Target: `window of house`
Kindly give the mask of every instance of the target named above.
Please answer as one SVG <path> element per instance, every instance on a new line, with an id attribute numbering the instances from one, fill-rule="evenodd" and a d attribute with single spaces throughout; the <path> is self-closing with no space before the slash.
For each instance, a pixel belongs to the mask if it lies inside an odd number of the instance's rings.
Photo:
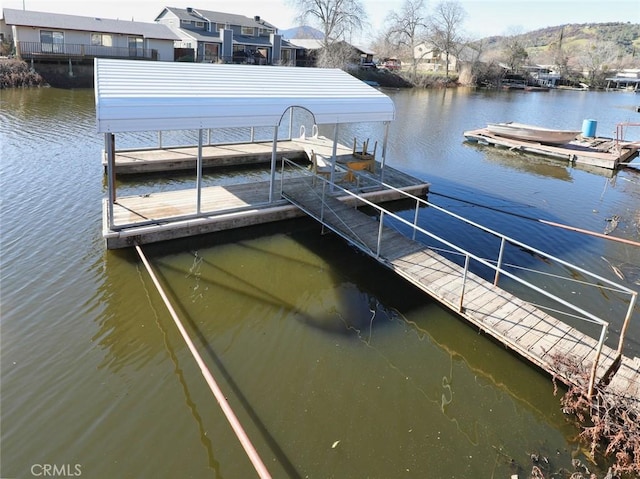
<path id="1" fill-rule="evenodd" d="M 200 28 L 204 28 L 204 22 L 202 21 L 195 21 L 194 23 L 196 27 Z"/>
<path id="2" fill-rule="evenodd" d="M 225 29 L 225 24 L 218 23 L 216 26 L 216 30 L 219 31 L 221 31 Z"/>
<path id="3" fill-rule="evenodd" d="M 275 30 L 268 28 L 260 28 L 259 31 L 259 35 L 267 35 L 275 32 L 273 31 Z"/>
<path id="4" fill-rule="evenodd" d="M 130 56 L 143 56 L 143 50 L 144 46 L 142 37 L 128 37 L 128 41 L 129 51 Z"/>
<path id="5" fill-rule="evenodd" d="M 40 30 L 40 40 L 42 47 L 43 52 L 56 53 L 63 53 L 64 47 L 64 32 L 60 31 Z"/>
<path id="6" fill-rule="evenodd" d="M 218 61 L 219 57 L 219 44 L 204 44 L 204 62 L 210 63 L 214 63 Z"/>
<path id="7" fill-rule="evenodd" d="M 244 35 L 249 36 L 253 36 L 254 34 L 254 27 L 248 27 L 242 26 L 241 30 L 241 34 Z"/>
<path id="8" fill-rule="evenodd" d="M 113 42 L 112 35 L 108 34 L 96 33 L 91 33 L 91 46 L 105 46 L 109 47 L 113 46 Z"/>
<path id="9" fill-rule="evenodd" d="M 189 20 L 181 19 L 180 22 L 182 25 L 190 25 L 191 23 L 191 21 Z"/>

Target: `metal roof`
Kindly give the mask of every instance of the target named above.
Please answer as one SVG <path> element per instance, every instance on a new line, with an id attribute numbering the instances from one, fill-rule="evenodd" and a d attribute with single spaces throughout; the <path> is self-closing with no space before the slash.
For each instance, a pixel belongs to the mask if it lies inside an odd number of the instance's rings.
<path id="1" fill-rule="evenodd" d="M 167 26 L 162 24 L 89 17 L 12 9 L 4 8 L 3 13 L 6 25 L 11 26 L 21 26 L 95 32 L 120 34 L 137 35 L 147 38 L 171 40 L 179 40 L 178 36 Z"/>
<path id="2" fill-rule="evenodd" d="M 308 109 L 313 114 L 317 124 L 389 121 L 395 118 L 395 108 L 392 100 L 381 92 L 339 69 L 302 68 L 292 67 L 118 60 L 99 58 L 95 60 L 95 95 L 97 128 L 99 132 L 114 132 L 199 129 L 228 127 L 277 126 L 287 109 L 294 106 Z"/>
<path id="3" fill-rule="evenodd" d="M 198 9 L 192 9 L 169 7 L 165 7 L 163 11 L 156 17 L 156 22 L 167 12 L 171 13 L 181 20 L 192 21 L 208 21 L 213 23 L 228 24 L 232 26 L 240 26 L 276 29 L 275 26 L 265 21 L 258 16 L 252 18 L 241 15 L 222 12 Z"/>

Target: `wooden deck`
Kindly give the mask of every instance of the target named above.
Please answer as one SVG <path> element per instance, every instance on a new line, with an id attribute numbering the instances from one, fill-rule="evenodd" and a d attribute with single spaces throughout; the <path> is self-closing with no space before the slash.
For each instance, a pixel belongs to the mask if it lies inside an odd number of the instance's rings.
<path id="1" fill-rule="evenodd" d="M 622 142 L 619 151 L 616 147 L 614 140 L 607 138 L 600 138 L 576 140 L 561 146 L 546 145 L 538 143 L 506 138 L 494 135 L 487 128 L 464 132 L 464 137 L 470 141 L 543 155 L 566 160 L 572 163 L 610 169 L 616 169 L 623 163 L 628 163 L 638 155 L 639 145 Z"/>
<path id="2" fill-rule="evenodd" d="M 201 189 L 201 216 L 196 213 L 197 189 L 187 189 L 118 198 L 113 208 L 114 229 L 109 228 L 107 198 L 103 202 L 103 234 L 108 249 L 130 247 L 136 244 L 144 244 L 289 219 L 305 216 L 301 210 L 287 201 L 279 198 L 269 204 L 269 181 L 205 187 Z M 344 181 L 348 170 L 342 169 L 337 172 L 339 183 L 362 192 L 362 196 L 373 202 L 393 201 L 400 198 L 400 194 L 368 185 L 366 180 L 355 182 Z M 417 196 L 425 196 L 430 185 L 386 165 L 385 170 L 385 180 L 403 190 Z M 276 188 L 279 195 L 280 183 L 278 179 Z M 351 201 L 345 197 L 344 201 Z"/>
<path id="3" fill-rule="evenodd" d="M 379 221 L 328 196 L 323 207 L 317 193 L 306 184 L 292 181 L 285 185 L 285 196 L 309 214 L 390 269 L 434 298 L 463 318 L 533 364 L 567 384 L 581 384 L 582 378 L 574 375 L 558 358 L 568 359 L 575 364 L 586 366 L 593 364 L 597 344 L 596 340 L 551 316 L 543 311 L 472 273 L 467 274 L 462 308 L 460 302 L 463 280 L 463 268 L 426 247 L 387 227 L 383 228 L 381 249 L 377 255 Z M 634 399 L 640 413 L 640 359 L 624 358 L 622 365 L 608 389 L 614 394 L 627 396 Z M 612 363 L 615 356 L 615 350 L 605 346 L 599 362 L 597 377 L 601 377 Z"/>
<path id="4" fill-rule="evenodd" d="M 185 146 L 154 149 L 141 149 L 119 150 L 115 152 L 115 173 L 124 175 L 154 173 L 166 171 L 195 170 L 197 161 L 198 150 L 197 146 Z M 202 149 L 203 168 L 207 168 L 263 164 L 271 163 L 273 145 L 271 141 L 212 145 L 204 145 Z M 332 150 L 332 142 L 324 137 L 314 138 L 283 140 L 277 142 L 276 158 L 279 160 L 285 157 L 291 160 L 307 160 L 308 156 L 305 150 L 312 149 L 323 156 L 331 156 Z M 339 144 L 337 152 L 338 158 L 353 154 L 351 149 Z M 103 152 L 102 162 L 106 169 L 106 158 Z"/>

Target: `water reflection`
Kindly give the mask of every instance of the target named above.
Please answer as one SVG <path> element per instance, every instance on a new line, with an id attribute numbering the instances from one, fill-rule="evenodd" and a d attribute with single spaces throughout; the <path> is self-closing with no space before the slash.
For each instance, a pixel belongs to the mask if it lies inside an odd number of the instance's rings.
<path id="1" fill-rule="evenodd" d="M 540 156 L 518 151 L 514 151 L 504 148 L 494 147 L 490 147 L 471 142 L 465 142 L 464 146 L 485 154 L 486 161 L 496 162 L 503 166 L 510 168 L 545 177 L 566 181 L 572 181 L 571 173 L 567 166 L 568 163 L 557 160 L 548 159 Z M 492 151 L 486 151 L 489 147 Z"/>

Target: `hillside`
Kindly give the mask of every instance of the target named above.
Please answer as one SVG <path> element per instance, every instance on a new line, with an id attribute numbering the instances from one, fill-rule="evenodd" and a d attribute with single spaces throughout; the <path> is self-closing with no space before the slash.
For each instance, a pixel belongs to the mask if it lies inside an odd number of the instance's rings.
<path id="1" fill-rule="evenodd" d="M 640 68 L 640 24 L 617 22 L 613 23 L 569 24 L 544 28 L 514 36 L 526 50 L 532 60 L 542 60 L 561 46 L 563 51 L 570 57 L 594 43 L 609 44 L 617 50 L 618 57 L 631 57 Z M 494 36 L 482 40 L 485 46 L 483 50 L 488 52 L 502 48 L 506 37 Z"/>

